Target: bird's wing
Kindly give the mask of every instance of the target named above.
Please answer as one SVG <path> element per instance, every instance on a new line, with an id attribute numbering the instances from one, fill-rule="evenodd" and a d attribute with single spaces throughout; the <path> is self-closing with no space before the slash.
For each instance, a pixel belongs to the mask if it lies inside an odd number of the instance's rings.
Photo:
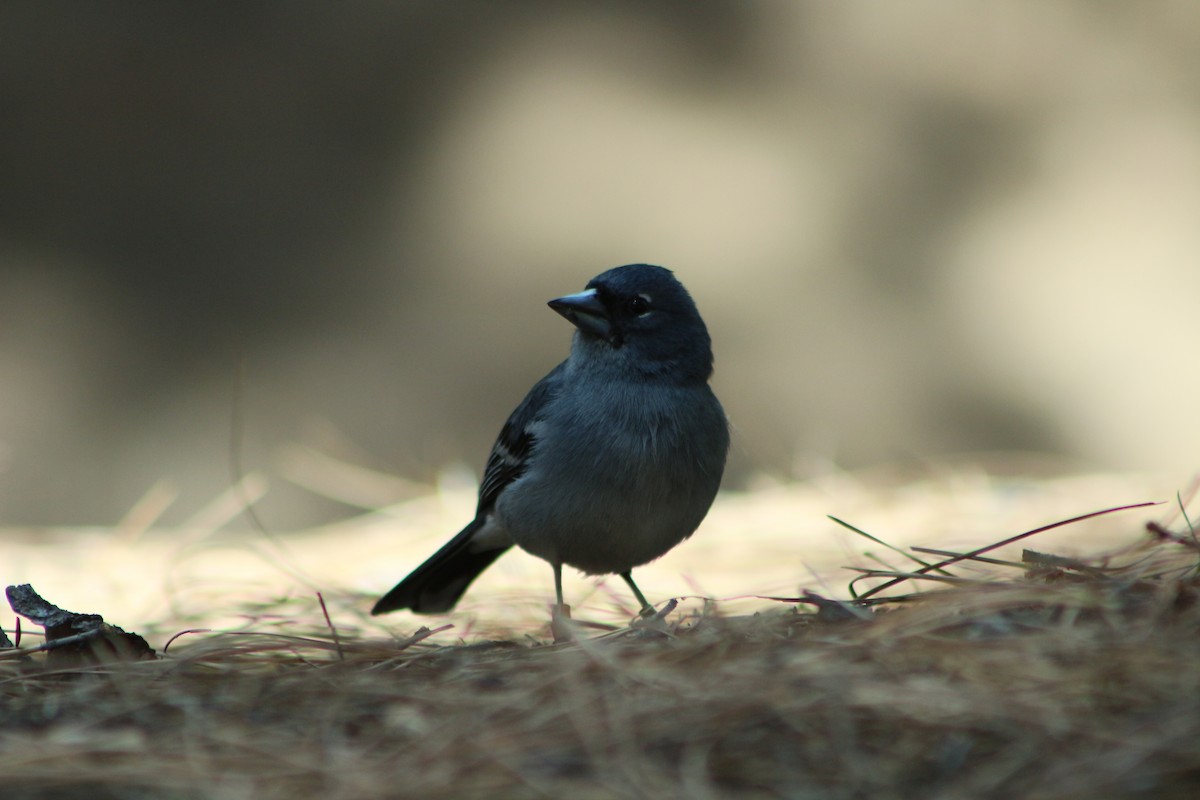
<path id="1" fill-rule="evenodd" d="M 534 432 L 535 427 L 550 400 L 554 397 L 562 383 L 564 361 L 532 387 L 524 399 L 512 413 L 504 425 L 491 451 L 480 488 L 477 517 L 481 516 L 490 510 L 501 492 L 524 473 L 536 443 Z"/>

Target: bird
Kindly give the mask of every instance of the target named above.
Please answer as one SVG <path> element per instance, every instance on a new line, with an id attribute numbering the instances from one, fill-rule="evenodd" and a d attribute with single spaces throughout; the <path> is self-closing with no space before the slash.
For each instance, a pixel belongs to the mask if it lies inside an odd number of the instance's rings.
<path id="1" fill-rule="evenodd" d="M 562 570 L 567 565 L 591 575 L 618 574 L 627 583 L 645 617 L 656 612 L 633 580 L 632 569 L 653 561 L 693 534 L 708 513 L 721 482 L 730 441 L 727 416 L 708 383 L 713 371 L 712 340 L 690 294 L 668 268 L 647 264 L 631 264 L 607 270 L 589 281 L 583 291 L 549 300 L 548 306 L 574 325 L 569 356 L 536 383 L 505 422 L 486 463 L 474 518 L 455 536 L 373 605 L 372 616 L 405 609 L 422 615 L 452 611 L 473 580 L 514 545 L 548 562 L 553 569 L 557 609 L 570 613 L 563 601 Z"/>

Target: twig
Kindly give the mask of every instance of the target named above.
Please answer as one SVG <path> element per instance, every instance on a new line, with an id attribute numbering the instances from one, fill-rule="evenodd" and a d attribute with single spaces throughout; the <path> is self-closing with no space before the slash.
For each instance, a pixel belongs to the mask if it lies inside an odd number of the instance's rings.
<path id="1" fill-rule="evenodd" d="M 339 634 L 331 619 L 322 593 L 318 591 L 317 596 L 320 605 L 326 622 L 329 629 L 338 653 L 339 660 L 344 661 L 345 657 Z"/>
<path id="2" fill-rule="evenodd" d="M 1092 518 L 1122 511 L 1162 504 L 1162 501 L 1150 501 L 1114 507 L 1086 514 L 1033 529 L 967 553 L 944 560 L 928 567 L 916 571 L 915 575 L 922 575 L 934 569 L 939 569 L 980 555 L 1046 531 Z M 855 599 L 864 600 L 886 589 L 908 580 L 913 576 L 898 577 L 872 588 Z"/>

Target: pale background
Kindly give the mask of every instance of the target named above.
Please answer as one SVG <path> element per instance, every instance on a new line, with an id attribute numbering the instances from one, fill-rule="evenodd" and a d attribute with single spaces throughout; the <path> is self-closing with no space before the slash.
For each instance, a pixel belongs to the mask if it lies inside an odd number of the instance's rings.
<path id="1" fill-rule="evenodd" d="M 369 506 L 403 498 L 452 471 L 454 488 L 470 483 L 506 413 L 566 351 L 570 327 L 543 305 L 613 265 L 642 260 L 673 267 L 695 296 L 716 340 L 718 391 L 736 428 L 728 488 L 895 462 L 926 464 L 954 453 L 1005 450 L 1044 452 L 1093 470 L 1165 472 L 1183 486 L 1197 466 L 1200 317 L 1200 20 L 1194 3 L 684 2 L 435 2 L 61 6 L 4 4 L 0 25 L 0 525 L 114 525 L 155 485 L 167 492 L 160 523 L 183 525 L 230 485 L 230 437 L 239 357 L 244 469 L 270 478 L 260 515 L 278 532 L 339 520 L 357 511 L 293 484 L 329 482 L 296 444 L 417 483 L 381 482 L 357 498 Z"/>

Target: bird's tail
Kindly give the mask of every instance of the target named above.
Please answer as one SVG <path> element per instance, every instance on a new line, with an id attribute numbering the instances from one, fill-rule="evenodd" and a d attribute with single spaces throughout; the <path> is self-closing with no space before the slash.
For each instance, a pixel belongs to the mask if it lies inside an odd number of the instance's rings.
<path id="1" fill-rule="evenodd" d="M 485 549 L 473 549 L 474 538 L 487 521 L 482 515 L 471 523 L 379 600 L 370 611 L 373 616 L 407 608 L 416 613 L 442 613 L 452 609 L 475 578 L 512 545 L 506 545 Z"/>

